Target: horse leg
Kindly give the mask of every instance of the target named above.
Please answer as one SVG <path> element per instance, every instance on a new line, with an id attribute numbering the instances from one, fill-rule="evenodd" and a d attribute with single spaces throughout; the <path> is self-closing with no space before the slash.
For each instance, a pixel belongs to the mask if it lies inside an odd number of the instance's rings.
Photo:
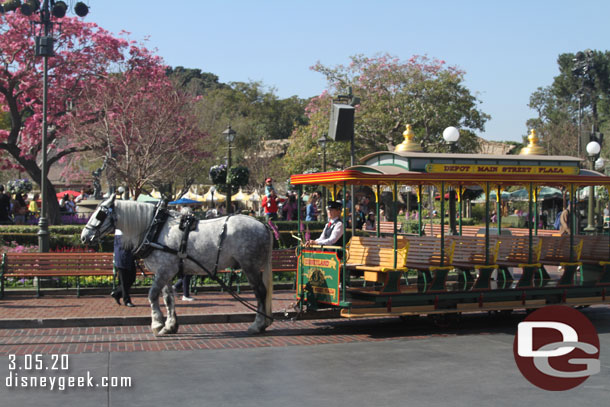
<path id="1" fill-rule="evenodd" d="M 262 280 L 260 271 L 256 269 L 255 270 L 243 268 L 243 270 L 246 275 L 251 286 L 252 287 L 258 302 L 257 313 L 254 321 L 247 331 L 249 334 L 256 334 L 264 332 L 266 328 L 269 324 L 266 323 L 266 318 L 265 316 L 267 311 L 265 306 L 267 293 L 267 290 Z"/>
<path id="2" fill-rule="evenodd" d="M 166 273 L 159 271 L 155 276 L 154 280 L 149 292 L 149 301 L 151 305 L 151 318 L 152 316 L 151 330 L 155 335 L 159 335 L 164 327 L 164 317 L 159 305 L 159 297 L 161 292 L 167 285 L 171 278 L 170 279 L 169 273 Z"/>
<path id="3" fill-rule="evenodd" d="M 172 334 L 177 333 L 179 327 L 175 310 L 175 301 L 174 292 L 171 286 L 169 285 L 164 286 L 162 291 L 164 300 L 166 307 L 167 313 L 167 317 L 165 322 L 165 326 L 160 330 L 159 335 Z"/>

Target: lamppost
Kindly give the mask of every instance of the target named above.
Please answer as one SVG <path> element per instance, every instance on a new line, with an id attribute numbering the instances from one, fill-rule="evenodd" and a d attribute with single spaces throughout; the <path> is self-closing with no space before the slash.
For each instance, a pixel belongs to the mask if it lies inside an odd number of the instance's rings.
<path id="1" fill-rule="evenodd" d="M 452 187 L 449 192 L 449 227 L 451 235 L 457 235 L 456 224 L 456 210 L 455 195 L 455 191 Z M 458 129 L 452 126 L 446 128 L 443 132 L 443 138 L 449 145 L 451 153 L 455 153 L 457 145 L 460 135 Z M 442 196 L 441 199 L 445 199 Z"/>
<path id="2" fill-rule="evenodd" d="M 596 214 L 598 230 L 602 230 L 604 223 L 603 206 L 601 201 L 598 196 L 596 200 L 597 207 Z M 605 173 L 605 167 L 606 163 L 603 157 L 599 157 L 594 163 L 594 168 L 599 172 Z"/>
<path id="3" fill-rule="evenodd" d="M 587 233 L 593 233 L 597 230 L 594 224 L 594 186 L 590 184 L 589 189 L 588 206 L 587 227 L 583 230 Z M 591 169 L 594 169 L 594 164 L 598 157 L 601 150 L 601 147 L 599 143 L 595 141 L 592 141 L 587 144 L 586 149 L 588 156 L 590 161 Z"/>
<path id="4" fill-rule="evenodd" d="M 229 172 L 231 167 L 231 144 L 235 137 L 236 133 L 229 124 L 227 129 L 222 133 L 225 137 L 228 143 L 228 149 L 227 172 L 227 181 L 229 176 Z M 227 194 L 226 207 L 226 211 L 227 215 L 231 213 L 231 209 L 232 207 L 231 202 L 232 192 L 231 183 L 227 182 L 228 190 Z"/>
<path id="5" fill-rule="evenodd" d="M 66 3 L 62 1 L 44 0 L 43 4 L 40 10 L 40 21 L 36 22 L 40 27 L 39 33 L 35 37 L 35 56 L 43 56 L 43 69 L 42 134 L 41 151 L 42 149 L 41 178 L 40 184 L 41 190 L 41 203 L 38 235 L 39 245 L 39 252 L 49 252 L 48 212 L 47 197 L 47 134 L 48 130 L 47 115 L 48 81 L 48 58 L 54 55 L 54 39 L 52 35 L 53 27 L 53 23 L 51 20 L 51 14 L 57 18 L 61 18 L 65 16 L 67 9 Z M 28 16 L 37 11 L 40 6 L 40 2 L 36 0 L 26 0 L 20 7 L 23 14 Z M 77 15 L 83 17 L 88 14 L 88 6 L 81 2 L 77 2 L 75 6 L 74 10 Z M 17 8 L 19 3 L 12 2 L 9 10 L 6 2 L 2 11 L 13 11 Z"/>
<path id="6" fill-rule="evenodd" d="M 318 139 L 318 144 L 322 147 L 323 153 L 322 152 L 323 160 L 323 169 L 322 167 L 323 172 L 326 172 L 326 145 L 329 140 L 326 134 L 323 135 L 323 136 Z M 327 191 L 325 187 L 323 187 L 323 208 L 324 218 L 326 218 L 326 210 L 325 210 L 327 202 Z"/>

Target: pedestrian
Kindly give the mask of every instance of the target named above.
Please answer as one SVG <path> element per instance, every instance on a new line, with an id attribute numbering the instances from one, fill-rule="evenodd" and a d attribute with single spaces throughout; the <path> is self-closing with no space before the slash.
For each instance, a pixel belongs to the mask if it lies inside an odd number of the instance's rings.
<path id="1" fill-rule="evenodd" d="M 0 184 L 0 224 L 12 224 L 13 222 L 10 216 L 11 214 L 11 200 L 9 195 L 4 192 L 4 186 Z"/>
<path id="2" fill-rule="evenodd" d="M 33 199 L 29 202 L 28 209 L 29 215 L 36 218 L 39 216 L 39 207 L 37 202 L 39 199 L 40 195 L 41 194 L 38 193 L 34 194 Z"/>
<path id="3" fill-rule="evenodd" d="M 319 196 L 318 192 L 313 192 L 309 198 L 306 208 L 306 216 L 305 220 L 308 221 L 315 221 L 317 220 L 318 212 L 317 206 L 319 198 Z"/>
<path id="4" fill-rule="evenodd" d="M 177 282 L 173 287 L 176 292 L 182 290 L 183 294 L 182 297 L 182 301 L 195 301 L 190 295 L 190 287 L 192 275 L 188 274 L 184 274 L 181 270 L 178 274 L 179 278 Z"/>
<path id="5" fill-rule="evenodd" d="M 356 204 L 354 210 L 355 219 L 356 225 L 356 229 L 362 229 L 364 225 L 366 220 L 366 216 L 364 212 L 361 210 L 361 206 L 360 204 Z"/>
<path id="6" fill-rule="evenodd" d="M 121 305 L 120 299 L 122 298 L 125 306 L 132 307 L 136 306 L 132 303 L 130 296 L 130 289 L 136 278 L 136 263 L 131 248 L 124 247 L 122 241 L 122 232 L 118 229 L 115 230 L 114 247 L 114 265 L 118 275 L 119 280 L 119 284 L 116 289 L 109 294 L 114 298 L 118 305 Z"/>
<path id="7" fill-rule="evenodd" d="M 81 188 L 80 195 L 75 198 L 74 200 L 75 204 L 79 204 L 83 201 L 88 199 L 89 196 L 88 195 L 85 188 Z"/>
<path id="8" fill-rule="evenodd" d="M 21 193 L 16 193 L 15 198 L 12 203 L 13 218 L 16 224 L 22 225 L 25 224 L 25 219 L 28 209 L 27 205 Z"/>
<path id="9" fill-rule="evenodd" d="M 375 230 L 375 214 L 372 212 L 370 212 L 367 217 L 365 225 L 365 230 L 371 230 L 371 231 Z"/>
<path id="10" fill-rule="evenodd" d="M 296 216 L 298 208 L 297 200 L 296 198 L 296 194 L 292 193 L 288 193 L 288 198 L 283 207 L 284 219 L 288 221 L 296 220 L 297 216 Z"/>
<path id="11" fill-rule="evenodd" d="M 265 195 L 262 200 L 262 204 L 264 208 L 265 217 L 269 220 L 277 220 L 277 215 L 278 207 L 277 198 L 274 190 L 272 190 L 269 195 Z"/>
<path id="12" fill-rule="evenodd" d="M 265 194 L 266 196 L 270 196 L 272 192 L 275 194 L 276 194 L 276 192 L 273 185 L 273 181 L 272 178 L 266 178 L 265 183 Z"/>
<path id="13" fill-rule="evenodd" d="M 570 202 L 568 202 L 567 207 L 561 212 L 560 217 L 560 225 L 559 232 L 561 235 L 565 235 L 570 234 L 570 228 L 569 224 L 570 216 L 570 211 L 571 207 Z"/>
<path id="14" fill-rule="evenodd" d="M 182 301 L 194 301 L 194 298 L 190 297 L 190 288 L 192 276 L 191 274 L 184 274 L 181 269 L 178 274 L 179 279 L 173 287 L 176 292 L 182 290 L 183 294 L 182 297 Z M 179 209 L 180 214 L 183 216 L 192 215 L 192 209 L 188 207 L 184 207 Z"/>

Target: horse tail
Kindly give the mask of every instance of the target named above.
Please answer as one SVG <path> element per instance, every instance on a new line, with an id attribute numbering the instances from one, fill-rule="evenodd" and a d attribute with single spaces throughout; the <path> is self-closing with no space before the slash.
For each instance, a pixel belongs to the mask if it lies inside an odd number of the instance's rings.
<path id="1" fill-rule="evenodd" d="M 272 257 L 274 240 L 274 236 L 271 230 L 267 228 L 269 235 L 269 241 L 268 256 L 265 265 L 262 278 L 263 278 L 263 283 L 266 289 L 265 308 L 265 314 L 271 316 L 272 314 L 273 283 L 272 261 Z M 266 323 L 267 326 L 271 325 L 272 319 L 267 318 Z"/>

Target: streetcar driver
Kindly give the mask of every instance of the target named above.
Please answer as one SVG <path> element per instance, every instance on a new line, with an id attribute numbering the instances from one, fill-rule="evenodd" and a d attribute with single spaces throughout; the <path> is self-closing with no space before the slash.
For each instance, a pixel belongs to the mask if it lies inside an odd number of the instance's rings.
<path id="1" fill-rule="evenodd" d="M 340 217 L 342 208 L 342 203 L 338 201 L 329 201 L 327 205 L 327 212 L 329 221 L 325 226 L 319 238 L 314 240 L 308 240 L 305 244 L 306 248 L 312 245 L 333 245 L 337 243 L 342 236 L 344 231 L 344 227 Z"/>

